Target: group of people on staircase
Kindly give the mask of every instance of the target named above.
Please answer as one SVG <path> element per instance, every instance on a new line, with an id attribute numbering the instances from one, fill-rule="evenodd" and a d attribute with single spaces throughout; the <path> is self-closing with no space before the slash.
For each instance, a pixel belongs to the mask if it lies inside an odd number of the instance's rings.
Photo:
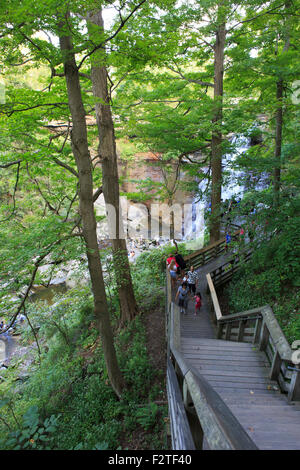
<path id="1" fill-rule="evenodd" d="M 190 267 L 187 273 L 185 274 L 186 264 L 182 256 L 177 253 L 172 255 L 166 260 L 168 270 L 171 278 L 172 288 L 176 288 L 179 280 L 179 284 L 180 282 L 175 298 L 176 302 L 178 298 L 178 304 L 180 308 L 180 313 L 187 314 L 188 301 L 192 297 L 195 302 L 195 317 L 200 311 L 202 301 L 200 292 L 196 292 L 197 285 L 198 281 L 198 273 L 195 271 L 193 266 Z"/>

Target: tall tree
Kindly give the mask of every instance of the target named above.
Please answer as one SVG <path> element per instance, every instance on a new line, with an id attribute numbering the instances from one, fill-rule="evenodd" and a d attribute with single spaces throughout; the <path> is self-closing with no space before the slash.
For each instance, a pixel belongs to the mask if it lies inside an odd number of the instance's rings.
<path id="1" fill-rule="evenodd" d="M 74 49 L 72 41 L 72 32 L 69 28 L 68 23 L 69 14 L 66 14 L 64 20 L 60 20 L 59 37 L 67 89 L 69 106 L 72 118 L 72 130 L 71 135 L 72 147 L 78 171 L 79 179 L 79 187 L 80 213 L 82 220 L 83 233 L 86 245 L 89 270 L 92 284 L 94 303 L 94 310 L 99 326 L 103 347 L 104 356 L 111 384 L 117 395 L 121 397 L 124 381 L 117 360 L 109 317 L 101 263 L 98 246 L 96 228 L 96 220 L 94 211 L 93 190 L 92 167 L 87 136 L 86 121 L 86 115 L 83 103 L 81 91 L 78 67 L 75 60 Z"/>
<path id="2" fill-rule="evenodd" d="M 73 222 L 77 228 L 81 223 L 93 293 L 95 315 L 101 338 L 108 375 L 115 392 L 120 398 L 124 384 L 117 360 L 111 327 L 96 233 L 96 223 L 94 211 L 94 201 L 100 191 L 93 192 L 93 170 L 89 150 L 86 116 L 83 99 L 84 94 L 80 82 L 80 77 L 86 77 L 76 64 L 75 56 L 78 46 L 82 52 L 88 43 L 76 15 L 65 14 L 69 6 L 65 4 L 58 6 L 55 1 L 49 6 L 50 12 L 28 0 L 26 7 L 31 6 L 33 14 L 26 21 L 20 23 L 20 5 L 16 1 L 6 12 L 6 21 L 2 23 L 1 36 L 6 38 L 1 42 L 8 62 L 30 63 L 29 67 L 42 64 L 48 64 L 51 74 L 48 86 L 39 92 L 25 91 L 22 97 L 19 90 L 13 91 L 8 103 L 3 106 L 8 122 L 15 113 L 23 113 L 27 116 L 35 113 L 40 115 L 36 119 L 36 130 L 29 126 L 16 132 L 26 134 L 26 143 L 40 140 L 42 152 L 37 155 L 37 149 L 32 155 L 31 160 L 40 161 L 43 154 L 50 161 L 50 165 L 56 164 L 68 171 L 79 180 L 80 220 L 76 217 Z M 77 196 L 76 192 L 64 217 L 62 219 L 58 209 L 45 194 L 43 186 L 37 183 L 37 187 L 46 204 L 46 209 L 57 215 L 56 222 L 58 227 L 68 221 L 70 210 Z M 73 155 L 75 159 L 77 170 L 73 167 L 73 162 L 68 163 L 64 160 L 66 155 L 65 150 L 70 135 Z M 52 146 L 53 138 L 60 138 L 61 149 L 57 152 Z M 52 136 L 49 140 L 49 133 L 56 127 L 61 128 L 57 136 Z M 67 97 L 60 82 L 62 77 L 66 79 Z M 59 49 L 52 41 L 53 34 L 59 37 Z M 39 246 L 37 246 L 37 260 L 45 258 L 44 249 L 39 257 Z M 65 122 L 53 125 L 50 121 L 59 118 Z M 44 145 L 42 138 L 46 132 L 49 145 Z M 20 161 L 30 160 L 24 151 Z M 29 166 L 28 174 L 31 179 L 36 179 Z M 74 4 L 75 14 L 81 5 Z M 23 59 L 23 52 L 29 55 L 29 59 Z M 39 37 L 42 29 L 44 33 L 43 38 Z M 36 274 L 36 264 L 32 275 Z M 65 67 L 62 73 L 61 64 Z M 60 158 L 55 157 L 60 152 Z M 29 96 L 32 101 L 28 102 Z"/>
<path id="3" fill-rule="evenodd" d="M 119 298 L 121 315 L 120 323 L 123 325 L 134 318 L 138 312 L 138 309 L 134 293 L 131 276 L 126 243 L 122 225 L 119 189 L 118 164 L 114 128 L 110 104 L 110 98 L 108 89 L 106 59 L 105 49 L 100 48 L 91 56 L 91 77 L 94 97 L 96 98 L 95 110 L 99 135 L 99 156 L 102 167 L 102 187 L 106 205 L 109 205 L 114 210 L 115 217 L 110 217 L 110 212 L 108 211 L 108 222 L 110 233 L 115 233 L 112 243 L 117 286 Z M 104 27 L 102 15 L 102 10 L 98 9 L 97 11 L 89 12 L 87 16 L 88 29 L 90 37 L 94 43 L 101 43 L 103 39 Z"/>
<path id="4" fill-rule="evenodd" d="M 210 243 L 217 241 L 220 237 L 220 226 L 222 179 L 222 130 L 223 108 L 223 93 L 224 71 L 224 56 L 226 33 L 226 27 L 223 7 L 222 9 L 222 1 L 218 6 L 214 48 L 214 104 L 212 124 L 211 153 L 211 170 L 212 174 L 211 199 L 211 208 Z"/>
<path id="5" fill-rule="evenodd" d="M 283 107 L 283 103 L 285 83 L 279 68 L 279 73 L 278 80 L 276 84 L 276 95 L 277 105 L 275 121 L 276 121 L 275 128 L 275 150 L 274 154 L 275 158 L 275 164 L 273 176 L 274 202 L 274 208 L 278 207 L 280 202 L 280 190 L 281 168 L 282 143 L 283 121 L 283 113 L 284 115 Z M 284 37 L 276 39 L 279 42 L 281 38 L 284 40 L 284 44 L 282 52 L 283 54 L 288 51 L 290 45 L 289 22 L 288 10 L 291 2 L 286 2 L 285 5 L 286 15 L 284 18 L 284 30 L 282 36 Z M 280 48 L 279 43 L 276 50 L 276 55 L 280 54 L 279 48 Z"/>

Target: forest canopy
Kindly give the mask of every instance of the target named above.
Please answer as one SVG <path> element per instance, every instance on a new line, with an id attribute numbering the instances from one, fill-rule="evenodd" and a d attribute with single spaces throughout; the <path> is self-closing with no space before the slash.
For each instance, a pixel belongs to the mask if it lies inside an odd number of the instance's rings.
<path id="1" fill-rule="evenodd" d="M 206 245 L 215 243 L 238 228 L 245 230 L 253 256 L 226 288 L 229 308 L 236 312 L 270 303 L 290 343 L 300 338 L 299 304 L 300 117 L 299 0 L 271 1 L 191 0 L 90 0 L 56 1 L 8 0 L 0 4 L 0 322 L 0 338 L 8 337 L 17 323 L 17 347 L 30 352 L 30 359 L 17 355 L 0 370 L 0 448 L 12 449 L 35 448 L 100 449 L 131 445 L 123 436 L 127 429 L 134 435 L 137 422 L 147 435 L 138 445 L 164 447 L 165 394 L 161 369 L 156 377 L 146 352 L 147 328 L 141 319 L 159 309 L 164 316 L 165 257 L 174 252 L 176 239 L 173 218 L 169 237 L 148 237 L 141 242 L 123 234 L 121 198 L 125 197 L 135 207 L 144 203 L 147 225 L 151 203 L 190 204 L 193 217 L 184 231 Z M 100 226 L 104 219 L 110 232 L 115 229 L 115 236 L 103 236 Z M 183 256 L 191 252 L 186 237 L 179 246 Z M 204 224 L 195 229 L 195 212 L 200 209 Z M 42 289 L 51 291 L 51 301 L 37 298 Z M 30 443 L 34 426 L 45 430 Z M 82 415 L 76 412 L 84 401 Z M 136 402 L 140 408 L 131 415 Z"/>

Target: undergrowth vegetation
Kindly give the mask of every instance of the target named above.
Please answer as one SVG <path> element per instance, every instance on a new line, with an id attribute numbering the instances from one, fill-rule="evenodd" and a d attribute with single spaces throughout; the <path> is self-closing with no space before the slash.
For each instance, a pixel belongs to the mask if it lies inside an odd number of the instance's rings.
<path id="1" fill-rule="evenodd" d="M 242 267 L 235 275 L 226 290 L 231 313 L 238 312 L 269 304 L 272 308 L 286 336 L 290 343 L 300 338 L 300 266 L 299 262 L 300 248 L 299 244 L 300 232 L 299 201 L 295 200 L 291 203 L 283 205 L 281 213 L 276 214 L 276 220 L 268 219 L 268 229 L 271 235 L 269 242 L 265 242 L 255 248 L 251 260 Z M 264 219 L 263 211 L 260 218 Z"/>
<path id="2" fill-rule="evenodd" d="M 168 413 L 166 405 L 160 400 L 165 394 L 165 375 L 163 371 L 156 370 L 150 363 L 146 345 L 146 333 L 143 319 L 153 308 L 164 306 L 164 270 L 166 256 L 175 249 L 169 246 L 143 253 L 132 267 L 133 280 L 141 315 L 120 331 L 117 322 L 118 309 L 115 286 L 110 284 L 110 307 L 114 312 L 113 323 L 118 360 L 127 385 L 121 401 L 117 399 L 110 386 L 104 362 L 102 347 L 94 321 L 92 302 L 89 286 L 74 288 L 56 297 L 51 305 L 44 302 L 30 302 L 26 310 L 32 324 L 22 328 L 19 341 L 27 350 L 27 356 L 13 358 L 8 369 L 1 371 L 1 389 L 0 449 L 107 449 L 130 448 L 132 440 L 137 433 L 143 436 L 143 448 L 165 449 L 166 439 L 165 419 Z M 184 247 L 180 246 L 180 253 L 185 254 Z"/>

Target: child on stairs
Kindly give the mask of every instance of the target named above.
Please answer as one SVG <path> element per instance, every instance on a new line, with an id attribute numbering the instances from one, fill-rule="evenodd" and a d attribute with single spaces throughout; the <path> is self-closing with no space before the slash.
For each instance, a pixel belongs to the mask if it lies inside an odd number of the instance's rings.
<path id="1" fill-rule="evenodd" d="M 200 309 L 202 305 L 202 300 L 200 292 L 197 292 L 194 298 L 196 300 L 195 307 L 195 311 L 194 315 L 196 316 L 198 311 L 199 314 L 200 313 Z"/>

